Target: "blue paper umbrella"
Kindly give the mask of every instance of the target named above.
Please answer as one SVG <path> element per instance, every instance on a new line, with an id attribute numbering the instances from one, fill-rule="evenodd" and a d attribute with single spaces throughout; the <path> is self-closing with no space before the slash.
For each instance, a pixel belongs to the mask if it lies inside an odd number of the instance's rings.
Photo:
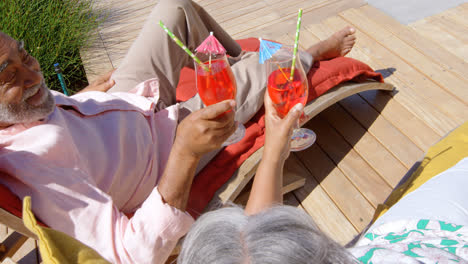
<path id="1" fill-rule="evenodd" d="M 260 38 L 259 37 L 260 42 L 259 59 L 259 63 L 262 64 L 267 60 L 271 58 L 273 55 L 275 53 L 281 48 L 282 44 L 277 43 L 269 41 L 264 40 Z"/>

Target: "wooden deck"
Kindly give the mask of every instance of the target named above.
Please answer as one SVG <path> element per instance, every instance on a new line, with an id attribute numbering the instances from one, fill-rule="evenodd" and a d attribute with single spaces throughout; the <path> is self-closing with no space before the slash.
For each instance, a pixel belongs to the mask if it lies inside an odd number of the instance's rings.
<path id="1" fill-rule="evenodd" d="M 301 6 L 304 10 L 300 45 L 305 48 L 347 25 L 353 25 L 357 30 L 357 44 L 348 56 L 363 61 L 384 75 L 386 82 L 392 83 L 397 88 L 393 94 L 375 91 L 364 92 L 345 99 L 324 111 L 305 125 L 317 133 L 317 142 L 310 148 L 300 153 L 292 153 L 287 163 L 285 173 L 298 174 L 308 177 L 304 187 L 286 195 L 285 203 L 303 208 L 308 212 L 322 230 L 341 243 L 346 244 L 356 236 L 370 221 L 377 205 L 382 202 L 412 165 L 421 158 L 426 150 L 448 132 L 468 120 L 468 3 L 421 20 L 407 26 L 402 25 L 387 15 L 359 0 L 260 1 L 244 0 L 200 0 L 196 1 L 215 17 L 234 38 L 263 37 L 289 43 L 293 42 L 297 11 Z M 151 7 L 156 1 L 136 1 L 112 0 L 119 9 L 114 12 L 120 16 L 109 16 L 109 22 L 100 29 L 99 36 L 102 41 L 96 44 L 98 50 L 93 53 L 93 59 L 88 58 L 86 67 L 89 78 L 118 66 L 126 51 L 135 37 Z M 28 255 L 20 263 L 36 263 L 35 241 L 28 241 L 29 247 L 24 249 L 22 255 Z M 0 227 L 0 242 L 8 230 Z M 22 256 L 15 256 L 12 260 L 18 260 Z M 121 11 L 131 9 L 134 13 Z"/>

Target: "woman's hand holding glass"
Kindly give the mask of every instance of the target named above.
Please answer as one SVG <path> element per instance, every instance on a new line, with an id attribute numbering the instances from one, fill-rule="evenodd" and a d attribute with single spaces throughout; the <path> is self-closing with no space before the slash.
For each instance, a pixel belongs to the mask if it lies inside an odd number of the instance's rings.
<path id="1" fill-rule="evenodd" d="M 304 106 L 300 103 L 296 104 L 287 114 L 285 117 L 280 116 L 273 104 L 269 95 L 265 93 L 264 103 L 265 107 L 265 125 L 266 129 L 265 133 L 264 156 L 269 156 L 276 160 L 277 158 L 279 162 L 284 162 L 288 157 L 290 153 L 291 138 L 294 129 L 302 113 Z"/>
<path id="2" fill-rule="evenodd" d="M 271 58 L 266 61 L 267 73 L 267 91 L 271 99 L 273 105 L 277 111 L 280 117 L 285 117 L 296 104 L 300 103 L 305 106 L 308 96 L 308 85 L 307 78 L 297 54 L 293 68 L 293 52 L 291 47 L 287 46 L 282 46 Z M 310 147 L 315 141 L 316 136 L 314 132 L 305 128 L 299 128 L 299 121 L 298 121 L 291 137 L 291 151 L 299 151 Z"/>

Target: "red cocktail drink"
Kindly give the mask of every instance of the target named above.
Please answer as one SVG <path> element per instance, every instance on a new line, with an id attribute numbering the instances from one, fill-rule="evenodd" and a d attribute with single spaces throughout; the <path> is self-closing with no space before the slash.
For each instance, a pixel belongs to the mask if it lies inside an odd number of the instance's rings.
<path id="1" fill-rule="evenodd" d="M 272 72 L 268 77 L 267 86 L 269 95 L 280 117 L 286 116 L 290 109 L 299 103 L 306 105 L 308 93 L 307 86 L 305 83 L 306 80 L 300 77 L 300 73 L 297 71 L 295 71 L 293 80 L 291 81 L 287 79 L 290 75 L 291 69 L 289 68 L 283 68 L 282 70 L 278 69 Z"/>
<path id="2" fill-rule="evenodd" d="M 197 69 L 197 84 L 198 92 L 201 98 L 205 105 L 210 105 L 226 100 L 231 99 L 235 99 L 236 91 L 236 86 L 234 77 L 231 69 L 226 61 L 221 59 L 211 60 L 211 64 L 208 62 L 203 63 L 208 67 L 209 71 L 205 71 L 200 65 L 196 65 Z"/>
<path id="3" fill-rule="evenodd" d="M 198 94 L 205 105 L 208 106 L 230 99 L 236 99 L 236 83 L 234 75 L 228 62 L 225 54 L 209 54 L 197 53 L 196 55 L 202 63 L 202 65 L 195 62 L 194 66 L 196 75 Z M 238 123 L 236 131 L 222 144 L 226 146 L 240 141 L 245 136 L 245 127 L 240 123 Z M 221 114 L 220 117 L 224 115 L 225 114 Z"/>
<path id="4" fill-rule="evenodd" d="M 269 96 L 279 117 L 284 118 L 293 107 L 299 103 L 305 106 L 307 102 L 308 92 L 308 85 L 307 78 L 300 59 L 295 53 L 296 58 L 293 61 L 293 47 L 283 46 L 273 54 L 270 59 L 266 60 L 267 86 Z M 309 147 L 314 143 L 316 136 L 314 132 L 306 128 L 300 128 L 298 120 L 292 136 L 290 147 L 290 151 L 299 151 Z M 294 73 L 291 79 L 291 70 L 294 62 Z"/>

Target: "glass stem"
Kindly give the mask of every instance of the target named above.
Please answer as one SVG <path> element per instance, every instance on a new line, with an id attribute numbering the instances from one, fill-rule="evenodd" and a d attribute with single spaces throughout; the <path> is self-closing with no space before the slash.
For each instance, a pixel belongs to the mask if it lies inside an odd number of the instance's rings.
<path id="1" fill-rule="evenodd" d="M 295 124 L 292 137 L 293 139 L 296 138 L 302 138 L 304 137 L 304 133 L 303 135 L 302 129 L 300 129 L 300 123 L 298 119 Z"/>

